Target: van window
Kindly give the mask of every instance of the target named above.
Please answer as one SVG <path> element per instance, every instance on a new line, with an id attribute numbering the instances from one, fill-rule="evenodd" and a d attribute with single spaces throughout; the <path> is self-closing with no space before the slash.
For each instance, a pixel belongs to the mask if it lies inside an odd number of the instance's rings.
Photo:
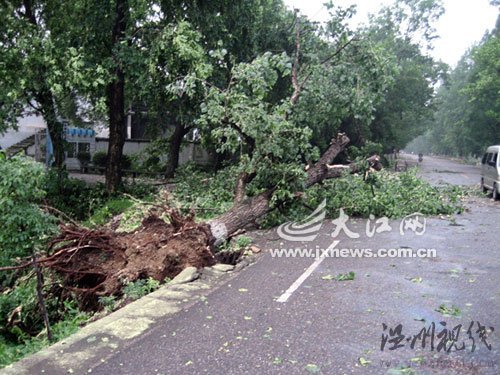
<path id="1" fill-rule="evenodd" d="M 496 166 L 498 154 L 496 153 L 491 153 L 490 155 L 489 153 L 488 163 L 489 165 Z"/>
<path id="2" fill-rule="evenodd" d="M 485 153 L 482 158 L 481 163 L 484 164 L 485 164 L 488 158 L 488 154 L 486 153 Z"/>

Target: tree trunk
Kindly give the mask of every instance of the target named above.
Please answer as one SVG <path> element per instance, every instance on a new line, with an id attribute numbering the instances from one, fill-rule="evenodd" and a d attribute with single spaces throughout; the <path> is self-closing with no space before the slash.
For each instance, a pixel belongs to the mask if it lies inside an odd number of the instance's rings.
<path id="1" fill-rule="evenodd" d="M 54 100 L 52 93 L 49 89 L 44 88 L 36 94 L 36 100 L 40 107 L 40 111 L 44 119 L 47 124 L 47 128 L 52 142 L 53 147 L 54 165 L 58 170 L 62 170 L 64 162 L 65 156 L 64 150 L 63 125 L 57 118 Z"/>
<path id="2" fill-rule="evenodd" d="M 208 222 L 216 245 L 221 243 L 238 230 L 253 222 L 273 209 L 270 205 L 270 201 L 276 188 L 272 188 L 260 194 L 235 203 L 232 208 L 220 216 Z M 332 139 L 330 146 L 318 161 L 312 167 L 307 170 L 308 175 L 305 186 L 307 188 L 326 179 L 341 177 L 347 169 L 351 174 L 360 171 L 359 166 L 355 164 L 343 165 L 330 165 L 338 154 L 343 150 L 349 142 L 348 137 L 343 134 L 339 134 L 336 139 Z M 367 160 L 371 168 L 379 171 L 381 167 L 378 156 L 372 156 Z"/>
<path id="3" fill-rule="evenodd" d="M 62 123 L 57 120 L 57 116 L 54 98 L 52 92 L 48 87 L 46 81 L 46 74 L 43 67 L 38 73 L 38 81 L 41 87 L 34 95 L 38 105 L 40 106 L 38 110 L 47 124 L 47 128 L 53 145 L 54 164 L 58 170 L 62 170 L 65 156 L 64 151 L 63 128 Z M 33 9 L 33 5 L 31 0 L 24 0 L 23 3 L 25 10 L 23 14 L 25 19 L 34 26 L 38 28 L 38 22 Z"/>
<path id="4" fill-rule="evenodd" d="M 109 83 L 107 90 L 107 100 L 109 119 L 109 138 L 108 155 L 106 169 L 106 187 L 109 192 L 116 191 L 121 183 L 121 162 L 126 131 L 125 114 L 125 96 L 124 92 L 125 82 L 125 75 L 122 67 L 119 61 L 115 61 L 116 66 L 113 73 L 114 77 L 113 81 Z M 116 16 L 112 34 L 112 44 L 114 48 L 123 40 L 127 24 L 128 0 L 116 0 Z"/>
<path id="5" fill-rule="evenodd" d="M 175 172 L 179 165 L 179 157 L 183 139 L 186 134 L 190 131 L 191 127 L 184 127 L 183 122 L 178 121 L 175 126 L 174 131 L 169 140 L 168 161 L 165 177 L 170 178 L 174 177 Z"/>

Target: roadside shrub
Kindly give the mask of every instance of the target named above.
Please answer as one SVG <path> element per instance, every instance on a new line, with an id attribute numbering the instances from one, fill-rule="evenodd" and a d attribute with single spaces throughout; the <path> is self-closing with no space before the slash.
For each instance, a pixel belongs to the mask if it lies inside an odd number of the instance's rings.
<path id="1" fill-rule="evenodd" d="M 166 169 L 167 168 L 163 165 L 162 165 L 160 157 L 155 155 L 152 155 L 147 158 L 144 162 L 142 166 L 145 170 L 156 173 Z"/>
<path id="2" fill-rule="evenodd" d="M 238 249 L 244 249 L 248 247 L 252 242 L 252 240 L 251 238 L 247 236 L 242 235 L 236 238 L 236 245 Z"/>
<path id="3" fill-rule="evenodd" d="M 15 156 L 9 160 L 0 152 L 0 200 L 0 215 L 2 222 L 0 229 L 0 242 L 1 246 L 0 257 L 0 266 L 5 266 L 11 264 L 11 259 L 19 257 L 25 257 L 31 254 L 33 250 L 39 249 L 49 237 L 58 231 L 54 217 L 43 212 L 38 206 L 46 195 L 44 188 L 45 176 L 45 170 L 43 165 L 23 156 Z"/>
<path id="4" fill-rule="evenodd" d="M 99 151 L 94 154 L 94 155 L 92 159 L 93 164 L 98 167 L 104 168 L 106 167 L 107 159 L 107 153 L 103 151 Z M 130 169 L 132 165 L 133 161 L 131 156 L 123 154 L 125 155 L 122 155 L 121 168 L 124 169 Z"/>
<path id="5" fill-rule="evenodd" d="M 47 193 L 46 200 L 49 205 L 63 212 L 72 218 L 78 220 L 84 220 L 91 216 L 95 210 L 106 202 L 109 197 L 104 185 L 99 183 L 93 186 L 89 186 L 83 181 L 76 179 L 70 178 L 66 172 L 59 172 L 51 169 L 47 176 L 45 185 Z"/>
<path id="6" fill-rule="evenodd" d="M 134 204 L 130 199 L 122 198 L 111 198 L 95 211 L 95 212 L 89 219 L 89 224 L 94 225 L 102 225 L 106 223 L 110 219 L 114 216 L 118 215 L 124 212 Z"/>
<path id="7" fill-rule="evenodd" d="M 126 154 L 122 155 L 121 164 L 121 168 L 124 169 L 131 169 L 132 165 L 132 158 L 128 155 L 124 155 Z"/>
<path id="8" fill-rule="evenodd" d="M 77 155 L 77 159 L 79 160 L 80 164 L 82 167 L 86 167 L 90 162 L 91 158 L 91 156 L 89 152 L 78 152 Z"/>
<path id="9" fill-rule="evenodd" d="M 95 153 L 94 154 L 92 160 L 93 164 L 97 167 L 100 167 L 104 168 L 106 167 L 107 159 L 107 153 L 104 151 L 99 151 Z"/>
<path id="10" fill-rule="evenodd" d="M 160 285 L 160 282 L 151 278 L 146 279 L 140 279 L 133 282 L 129 282 L 125 284 L 123 291 L 124 295 L 131 300 L 136 300 L 158 289 Z"/>

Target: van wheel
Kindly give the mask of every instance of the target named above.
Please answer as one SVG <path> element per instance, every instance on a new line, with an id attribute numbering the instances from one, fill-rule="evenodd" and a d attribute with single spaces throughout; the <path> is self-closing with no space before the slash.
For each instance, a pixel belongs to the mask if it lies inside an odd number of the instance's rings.
<path id="1" fill-rule="evenodd" d="M 500 196 L 498 192 L 498 189 L 495 183 L 493 186 L 493 191 L 492 196 L 493 200 L 497 200 L 500 199 Z"/>
<path id="2" fill-rule="evenodd" d="M 487 193 L 488 189 L 485 187 L 484 183 L 484 179 L 481 179 L 481 189 L 483 193 Z"/>

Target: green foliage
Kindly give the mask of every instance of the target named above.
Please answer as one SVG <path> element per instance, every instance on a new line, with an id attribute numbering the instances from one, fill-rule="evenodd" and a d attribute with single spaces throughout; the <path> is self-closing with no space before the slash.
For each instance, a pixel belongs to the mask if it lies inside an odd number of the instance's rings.
<path id="1" fill-rule="evenodd" d="M 46 335 L 45 328 L 39 307 L 36 292 L 36 278 L 32 274 L 20 277 L 11 288 L 6 288 L 0 295 L 0 366 L 4 366 L 44 347 L 49 345 Z M 71 299 L 67 299 L 62 302 L 57 294 L 49 290 L 44 291 L 46 306 L 53 335 L 55 340 L 61 339 L 75 332 L 90 316 L 80 311 L 77 306 L 76 302 Z M 52 276 L 46 273 L 45 278 L 52 281 Z"/>
<path id="2" fill-rule="evenodd" d="M 103 184 L 97 184 L 94 186 L 89 186 L 83 181 L 77 179 L 69 178 L 66 172 L 58 172 L 53 170 L 48 173 L 46 180 L 45 188 L 47 192 L 46 200 L 49 205 L 63 212 L 76 220 L 85 220 L 97 209 L 105 203 L 109 196 Z"/>
<path id="3" fill-rule="evenodd" d="M 82 165 L 87 165 L 91 160 L 91 154 L 88 152 L 78 152 L 77 154 L 77 158 L 81 164 Z"/>
<path id="4" fill-rule="evenodd" d="M 99 297 L 99 302 L 103 307 L 106 312 L 111 312 L 115 309 L 116 303 L 116 297 L 114 296 L 103 296 Z"/>
<path id="5" fill-rule="evenodd" d="M 106 167 L 107 159 L 107 153 L 103 151 L 99 151 L 95 153 L 94 154 L 92 160 L 93 164 L 98 167 L 104 168 Z"/>
<path id="6" fill-rule="evenodd" d="M 305 61 L 301 62 L 298 80 L 303 86 L 298 103 L 293 109 L 292 118 L 298 126 L 311 128 L 312 132 L 311 143 L 322 151 L 328 147 L 330 140 L 336 136 L 339 131 L 345 132 L 356 146 L 371 137 L 368 126 L 373 121 L 375 106 L 380 105 L 385 93 L 392 85 L 395 72 L 394 64 L 390 63 L 391 57 L 387 50 L 376 43 L 362 30 L 352 31 L 348 26 L 348 21 L 354 13 L 354 7 L 344 9 L 330 4 L 330 19 L 324 27 L 313 32 L 304 32 L 301 37 L 302 53 Z M 304 29 L 309 30 L 313 26 L 305 25 Z"/>
<path id="7" fill-rule="evenodd" d="M 339 209 L 343 208 L 347 215 L 358 217 L 368 217 L 372 215 L 379 217 L 401 218 L 416 211 L 426 215 L 451 214 L 463 211 L 462 201 L 467 192 L 458 187 L 434 187 L 425 181 L 417 177 L 415 169 L 400 173 L 384 171 L 373 174 L 366 180 L 360 175 L 347 175 L 342 178 L 327 180 L 306 190 L 304 196 L 301 200 L 294 199 L 282 205 L 276 210 L 268 214 L 260 223 L 265 227 L 271 227 L 287 221 L 301 220 L 310 213 L 310 207 L 317 207 L 326 198 L 327 216 L 333 218 L 339 216 Z M 174 196 L 179 205 L 184 208 L 194 208 L 199 218 L 206 220 L 224 212 L 231 207 L 234 193 L 234 181 L 228 177 L 234 175 L 234 167 L 223 169 L 214 175 L 196 170 L 193 166 L 183 167 L 180 171 Z"/>
<path id="8" fill-rule="evenodd" d="M 441 304 L 435 311 L 440 313 L 445 317 L 461 317 L 461 311 L 457 306 L 453 305 L 449 307 L 445 304 Z"/>
<path id="9" fill-rule="evenodd" d="M 246 248 L 252 243 L 252 239 L 251 238 L 247 236 L 241 235 L 242 236 L 238 236 L 236 240 L 236 244 L 237 248 L 241 249 L 245 249 Z"/>
<path id="10" fill-rule="evenodd" d="M 158 172 L 165 171 L 166 167 L 164 163 L 162 163 L 162 159 L 164 155 L 168 154 L 169 146 L 168 138 L 162 137 L 155 139 L 147 145 L 145 149 L 140 153 L 135 155 L 135 161 L 137 165 L 140 165 L 141 170 L 145 170 L 149 172 Z"/>
<path id="11" fill-rule="evenodd" d="M 43 327 L 43 322 L 39 312 L 35 289 L 36 283 L 34 278 L 29 279 L 22 277 L 16 284 L 13 289 L 8 289 L 0 295 L 0 330 L 1 336 L 9 339 L 15 342 L 21 342 L 30 338 L 30 334 L 22 330 L 19 324 L 10 325 L 8 319 L 14 310 L 20 306 L 22 307 L 22 313 L 21 315 L 22 323 L 21 327 L 28 327 L 40 331 Z"/>
<path id="12" fill-rule="evenodd" d="M 123 290 L 124 295 L 129 299 L 133 301 L 138 299 L 158 289 L 160 285 L 160 282 L 151 278 L 146 279 L 140 279 L 134 282 L 127 282 L 124 287 Z"/>
<path id="13" fill-rule="evenodd" d="M 123 198 L 111 198 L 98 208 L 94 213 L 88 220 L 88 224 L 91 226 L 97 226 L 105 224 L 111 218 L 124 212 L 133 205 L 133 201 L 129 199 Z"/>
<path id="14" fill-rule="evenodd" d="M 487 146 L 500 143 L 500 102 L 498 98 L 498 90 L 500 83 L 498 72 L 500 68 L 500 43 L 498 37 L 499 30 L 498 27 L 483 38 L 482 42 L 464 55 L 438 92 L 439 105 L 435 114 L 433 126 L 425 135 L 411 144 L 410 150 L 421 152 L 431 152 L 456 156 L 476 155 L 481 156 Z"/>
<path id="15" fill-rule="evenodd" d="M 129 155 L 123 154 L 121 160 L 121 168 L 125 170 L 127 170 L 131 169 L 132 165 L 132 159 Z"/>
<path id="16" fill-rule="evenodd" d="M 236 171 L 236 167 L 229 167 L 219 171 L 215 174 L 203 171 L 193 163 L 188 163 L 181 166 L 176 173 L 176 187 L 173 193 L 174 197 L 182 208 L 187 210 L 191 208 L 195 209 L 198 219 L 208 219 L 226 211 L 231 207 L 234 195 L 234 189 L 235 183 L 234 178 Z"/>
<path id="17" fill-rule="evenodd" d="M 0 158 L 0 203 L 0 217 L 2 217 L 2 225 L 0 229 L 0 243 L 2 247 L 0 254 L 0 266 L 11 265 L 14 258 L 25 257 L 42 246 L 49 237 L 58 231 L 53 217 L 45 213 L 37 206 L 45 196 L 44 186 L 45 178 L 45 171 L 43 165 L 35 162 L 24 156 L 15 156 L 8 160 L 1 153 Z"/>
<path id="18" fill-rule="evenodd" d="M 385 63 L 393 67 L 391 74 L 393 82 L 384 93 L 384 99 L 377 104 L 373 122 L 369 125 L 370 131 L 369 139 L 381 143 L 388 149 L 393 147 L 402 148 L 414 138 L 424 133 L 429 126 L 433 116 L 435 100 L 434 87 L 443 74 L 444 65 L 434 61 L 424 50 L 430 48 L 432 40 L 436 37 L 433 24 L 442 14 L 444 10 L 440 0 L 406 0 L 394 2 L 391 6 L 382 8 L 377 16 L 373 17 L 367 30 L 368 36 L 379 48 L 383 48 L 386 54 Z"/>
<path id="19" fill-rule="evenodd" d="M 34 282 L 32 281 L 24 286 L 19 285 L 16 290 L 10 293 L 0 295 L 0 310 L 3 318 L 2 322 L 0 338 L 0 367 L 2 367 L 19 360 L 25 356 L 40 350 L 50 345 L 45 333 L 32 336 L 22 330 L 16 325 L 10 329 L 7 335 L 5 331 L 5 319 L 12 310 L 4 309 L 8 306 L 11 307 L 19 303 L 17 306 L 22 306 L 22 322 L 18 325 L 38 332 L 43 329 L 42 320 L 39 313 L 37 303 L 35 299 Z M 79 311 L 74 302 L 66 301 L 57 309 L 49 311 L 52 324 L 51 328 L 54 340 L 57 341 L 64 339 L 74 333 L 90 318 L 89 314 Z M 17 294 L 13 298 L 12 294 Z M 47 302 L 56 301 L 54 299 Z M 36 324 L 31 326 L 27 324 Z"/>
<path id="20" fill-rule="evenodd" d="M 290 59 L 285 54 L 277 55 L 267 53 L 248 63 L 237 64 L 231 71 L 232 78 L 229 87 L 223 91 L 214 87 L 210 88 L 205 102 L 202 106 L 202 113 L 198 125 L 209 131 L 212 139 L 219 140 L 216 152 L 240 155 L 235 177 L 241 173 L 256 174 L 252 184 L 258 189 L 274 186 L 278 187 L 273 198 L 276 200 L 291 196 L 293 189 L 299 185 L 305 176 L 300 157 L 313 158 L 316 154 L 309 144 L 311 133 L 310 129 L 297 127 L 293 122 L 287 119 L 287 114 L 290 110 L 290 101 L 284 101 L 278 104 L 272 103 L 272 91 L 281 76 L 289 76 L 291 67 Z"/>
<path id="21" fill-rule="evenodd" d="M 147 184 L 141 183 L 137 181 L 129 184 L 125 183 L 122 185 L 119 191 L 112 195 L 107 192 L 104 185 L 99 183 L 95 185 L 88 185 L 83 181 L 77 179 L 69 178 L 67 173 L 54 171 L 50 171 L 46 179 L 45 188 L 47 192 L 46 200 L 49 205 L 56 208 L 76 220 L 85 221 L 89 224 L 102 224 L 112 216 L 123 212 L 132 204 L 129 198 L 125 199 L 121 197 L 120 193 L 126 193 L 136 198 L 140 199 L 148 197 L 158 190 L 155 187 Z M 95 217 L 91 219 L 92 215 L 96 215 Z"/>
<path id="22" fill-rule="evenodd" d="M 107 158 L 108 156 L 106 152 L 102 151 L 95 152 L 92 158 L 92 163 L 96 166 L 101 168 L 105 168 L 107 163 Z M 130 169 L 132 165 L 133 161 L 133 158 L 128 155 L 124 154 L 123 156 L 122 154 L 121 167 L 123 169 Z"/>
<path id="23" fill-rule="evenodd" d="M 368 141 L 361 147 L 352 146 L 348 148 L 348 153 L 351 159 L 364 159 L 369 157 L 373 155 L 378 155 L 380 156 L 384 154 L 384 148 L 382 144 Z"/>
<path id="24" fill-rule="evenodd" d="M 343 274 L 338 274 L 335 279 L 338 281 L 351 281 L 355 279 L 355 272 L 351 271 L 349 273 Z"/>
<path id="25" fill-rule="evenodd" d="M 331 218 L 338 217 L 341 207 L 350 216 L 367 218 L 371 215 L 378 217 L 400 218 L 415 212 L 419 212 L 425 215 L 451 214 L 463 211 L 461 200 L 465 194 L 459 187 L 443 188 L 437 188 L 417 177 L 415 169 L 400 173 L 393 173 L 385 171 L 374 174 L 366 182 L 361 175 L 347 175 L 340 179 L 327 180 L 321 185 L 313 186 L 307 190 L 303 201 L 299 202 L 295 201 L 285 205 L 282 210 L 270 213 L 263 221 L 263 226 L 273 226 L 288 220 L 301 220 L 311 212 L 307 207 L 317 207 L 323 199 L 326 199 L 327 216 Z"/>
<path id="26" fill-rule="evenodd" d="M 329 274 L 321 277 L 322 280 L 328 280 L 328 281 L 332 280 L 341 281 L 351 281 L 355 279 L 355 272 L 351 271 L 347 273 L 344 273 L 346 274 L 341 273 L 336 276 Z"/>

